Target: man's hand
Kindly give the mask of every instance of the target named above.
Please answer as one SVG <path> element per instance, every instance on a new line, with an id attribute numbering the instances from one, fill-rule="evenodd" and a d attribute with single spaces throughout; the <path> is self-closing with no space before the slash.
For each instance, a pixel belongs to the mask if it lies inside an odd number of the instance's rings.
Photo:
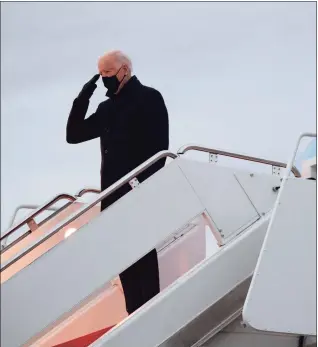
<path id="1" fill-rule="evenodd" d="M 100 76 L 101 75 L 97 74 L 95 76 L 84 85 L 81 91 L 78 96 L 78 98 L 81 98 L 90 99 L 94 92 L 97 87 L 96 83 Z"/>

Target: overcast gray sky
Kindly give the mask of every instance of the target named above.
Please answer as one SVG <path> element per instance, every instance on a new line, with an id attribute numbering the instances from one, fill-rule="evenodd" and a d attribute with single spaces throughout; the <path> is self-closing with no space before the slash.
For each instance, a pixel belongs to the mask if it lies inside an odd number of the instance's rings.
<path id="1" fill-rule="evenodd" d="M 288 161 L 300 131 L 315 131 L 316 75 L 316 11 L 314 2 L 201 3 L 31 3 L 1 3 L 1 6 L 1 193 L 2 231 L 16 206 L 23 203 L 40 204 L 60 192 L 74 193 L 84 186 L 99 186 L 100 154 L 98 140 L 78 145 L 68 145 L 65 140 L 65 127 L 72 102 L 84 84 L 97 70 L 96 63 L 99 55 L 112 48 L 120 48 L 132 57 L 135 73 L 143 83 L 159 89 L 164 96 L 170 115 L 172 151 L 189 142 L 284 161 Z M 100 81 L 90 106 L 91 113 L 104 98 L 105 90 Z"/>

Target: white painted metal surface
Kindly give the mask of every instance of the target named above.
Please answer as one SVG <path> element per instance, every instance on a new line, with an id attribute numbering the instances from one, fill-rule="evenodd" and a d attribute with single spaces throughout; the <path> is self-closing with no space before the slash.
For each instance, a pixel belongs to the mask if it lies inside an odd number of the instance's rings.
<path id="1" fill-rule="evenodd" d="M 304 347 L 317 347 L 317 336 L 306 336 L 305 338 L 305 342 Z"/>
<path id="2" fill-rule="evenodd" d="M 59 319 L 65 314 L 71 314 L 71 310 L 78 305 L 85 299 L 115 277 L 122 271 L 166 238 L 173 232 L 203 212 L 204 208 L 196 196 L 191 186 L 186 179 L 179 168 L 176 161 L 174 161 L 128 194 L 64 241 L 42 256 L 2 285 L 1 292 L 2 297 L 1 314 L 6 318 L 1 320 L 1 345 L 8 347 L 20 346 L 29 339 L 39 333 L 45 328 L 52 328 L 51 324 Z"/>
<path id="3" fill-rule="evenodd" d="M 280 196 L 266 236 L 245 305 L 243 315 L 245 321 L 251 326 L 259 330 L 306 335 L 316 335 L 316 277 L 317 273 L 316 262 L 316 181 L 289 178 L 286 182 Z"/>
<path id="4" fill-rule="evenodd" d="M 315 157 L 302 162 L 302 177 L 307 178 L 313 178 L 317 179 L 317 158 Z"/>
<path id="5" fill-rule="evenodd" d="M 242 173 L 234 174 L 233 170 L 205 163 L 192 162 L 181 159 L 177 159 L 143 183 L 75 233 L 15 275 L 2 286 L 2 302 L 1 313 L 6 319 L 1 322 L 2 333 L 1 340 L 3 346 L 10 347 L 20 346 L 26 341 L 33 343 L 95 297 L 99 290 L 131 264 L 154 247 L 168 239 L 173 234 L 179 235 L 191 221 L 203 212 L 208 213 L 211 217 L 226 241 L 234 237 L 261 218 L 259 210 L 269 211 L 272 207 L 273 195 L 267 194 L 265 201 L 258 197 L 272 185 L 265 179 L 259 181 L 259 185 L 252 184 Z M 242 235 L 220 250 L 219 256 L 230 249 L 227 259 L 221 257 L 221 265 L 209 266 L 209 272 L 203 271 L 205 263 L 198 266 L 176 282 L 158 297 L 168 298 L 170 308 L 166 305 L 162 306 L 165 313 L 172 312 L 178 314 L 189 314 L 176 323 L 183 328 L 205 308 L 219 300 L 232 288 L 248 278 L 253 271 L 254 257 L 260 248 L 266 221 L 263 217 L 260 222 L 256 222 L 257 234 L 246 231 L 250 238 L 243 252 L 236 241 L 246 239 L 246 234 Z M 197 299 L 184 301 L 182 291 L 177 293 L 181 296 L 177 299 L 175 291 L 180 283 L 188 295 L 195 293 Z M 191 278 L 194 273 L 201 282 L 191 281 L 183 287 L 183 282 Z M 159 330 L 169 337 L 175 323 L 171 323 L 168 330 Z M 178 308 L 172 300 L 182 299 L 183 305 Z M 201 286 L 205 287 L 206 292 L 201 293 Z M 237 245 L 237 250 L 232 249 L 233 245 Z M 249 275 L 243 276 L 248 269 Z M 159 310 L 158 317 L 163 313 Z M 150 323 L 152 313 L 148 318 Z M 19 330 L 12 328 L 18 326 Z"/>
<path id="6" fill-rule="evenodd" d="M 242 317 L 240 317 L 216 335 L 211 339 L 202 345 L 202 347 L 298 347 L 298 336 L 294 336 L 271 333 L 262 332 L 254 330 L 249 327 L 244 327 L 241 323 Z"/>
<path id="7" fill-rule="evenodd" d="M 219 300 L 247 278 L 253 273 L 266 231 L 268 223 L 268 217 L 259 221 L 249 230 L 222 248 L 212 256 L 201 263 L 166 289 L 166 290 L 146 304 L 127 319 L 94 343 L 91 347 L 122 347 L 127 345 L 140 347 L 165 346 L 190 346 L 175 338 L 172 345 L 167 340 L 175 335 L 198 315 L 212 305 L 216 304 Z"/>
<path id="8" fill-rule="evenodd" d="M 258 219 L 259 215 L 239 183 L 236 178 L 232 169 L 200 162 L 185 160 L 179 160 L 180 167 L 188 180 L 194 189 L 200 200 L 204 205 L 209 215 L 222 235 L 224 240 L 238 233 L 241 229 L 250 225 Z"/>
<path id="9" fill-rule="evenodd" d="M 74 202 L 63 210 L 52 217 L 46 222 L 33 231 L 24 238 L 18 242 L 13 244 L 5 251 L 1 253 L 1 267 L 7 262 L 14 259 L 16 255 L 23 251 L 27 249 L 37 241 L 41 237 L 49 232 L 54 226 L 80 208 L 83 205 L 77 202 Z M 11 235 L 7 238 L 9 239 Z"/>
<path id="10" fill-rule="evenodd" d="M 179 234 L 177 238 L 173 241 L 170 237 L 170 243 L 160 250 L 158 250 L 160 280 L 160 288 L 163 290 L 178 278 L 199 263 L 205 259 L 206 251 L 206 247 L 205 224 L 202 215 L 191 223 L 191 230 L 187 229 L 183 232 L 187 234 Z"/>
<path id="11" fill-rule="evenodd" d="M 244 190 L 251 202 L 257 211 L 259 215 L 266 214 L 269 210 L 273 209 L 278 193 L 273 191 L 274 187 L 280 186 L 281 180 L 278 176 L 268 175 L 264 174 L 254 173 L 249 174 L 244 172 L 236 172 L 235 175 L 236 178 Z"/>
<path id="12" fill-rule="evenodd" d="M 30 347 L 51 347 L 97 331 L 109 326 L 116 325 L 127 316 L 123 291 L 121 286 L 120 279 L 117 278 L 112 281 L 112 286 L 108 287 L 79 310 L 62 322 L 40 339 L 35 341 Z M 193 228 L 184 235 L 172 240 L 158 251 L 158 256 L 161 290 L 165 288 L 181 276 L 200 262 L 205 259 L 205 227 L 203 218 L 201 216 L 192 222 Z"/>
<path id="13" fill-rule="evenodd" d="M 33 245 L 42 237 L 48 235 L 54 226 L 82 207 L 84 205 L 76 201 L 57 214 L 39 227 L 34 231 L 18 242 L 14 244 L 4 252 L 1 255 L 1 269 L 8 263 L 14 259 L 20 254 L 31 247 Z M 63 230 L 56 234 L 41 245 L 33 250 L 20 261 L 14 264 L 7 269 L 1 272 L 1 284 L 6 281 L 19 271 L 34 261 L 43 254 L 49 251 L 53 247 L 65 239 L 65 230 Z M 100 206 L 95 206 L 82 217 L 77 219 L 76 223 L 72 223 L 72 227 L 75 230 L 79 229 L 83 224 L 100 213 Z M 71 229 L 69 226 L 66 231 Z"/>

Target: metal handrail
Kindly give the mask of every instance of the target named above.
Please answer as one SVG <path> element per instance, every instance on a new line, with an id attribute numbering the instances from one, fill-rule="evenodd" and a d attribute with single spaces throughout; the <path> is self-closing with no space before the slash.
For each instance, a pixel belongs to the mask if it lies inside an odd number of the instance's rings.
<path id="1" fill-rule="evenodd" d="M 23 209 L 27 209 L 34 210 L 39 208 L 41 206 L 37 205 L 31 205 L 27 204 L 29 205 L 21 205 L 16 208 L 9 223 L 8 228 L 12 227 L 14 224 L 15 219 L 17 214 L 19 210 Z M 51 207 L 47 208 L 48 211 L 57 211 L 57 208 Z"/>
<path id="2" fill-rule="evenodd" d="M 99 194 L 101 191 L 97 189 L 93 188 L 82 188 L 78 193 L 73 196 L 69 195 L 73 198 L 72 199 L 68 199 L 72 202 L 74 202 L 78 197 L 82 197 L 85 194 L 90 193 L 94 193 Z M 10 222 L 9 227 L 12 226 L 14 220 L 17 212 L 18 210 L 23 208 L 32 209 L 37 209 L 35 212 L 39 210 L 40 209 L 42 209 L 38 214 L 42 212 L 43 212 L 43 207 L 44 206 L 30 205 L 22 205 L 18 207 L 17 207 Z M 55 211 L 55 212 L 59 209 L 55 208 L 47 207 L 46 206 L 45 211 Z M 0 241 L 7 238 L 10 234 L 9 235 L 5 234 L 5 235 L 1 237 Z M 27 222 L 28 218 L 32 218 L 32 216 L 30 216 L 25 219 Z M 20 228 L 23 225 L 19 225 L 16 230 Z M 61 194 L 61 196 L 64 196 L 69 194 Z M 54 204 L 56 201 L 52 203 Z M 59 194 L 57 197 L 60 196 Z M 35 217 L 34 215 L 33 218 Z"/>
<path id="3" fill-rule="evenodd" d="M 9 250 L 23 240 L 33 232 L 30 229 L 24 233 L 16 239 L 7 245 L 6 242 L 7 238 L 5 241 L 2 245 L 1 248 L 0 253 L 1 257 L 5 252 Z M 64 210 L 68 207 L 74 202 L 70 201 L 64 205 L 60 208 L 49 208 L 45 211 L 52 211 L 53 213 L 48 216 L 49 217 L 43 219 L 42 221 L 37 224 L 39 228 L 52 219 L 58 214 Z M 35 206 L 36 209 L 40 206 Z M 33 205 L 29 205 L 27 206 L 31 206 Z"/>
<path id="4" fill-rule="evenodd" d="M 68 200 L 72 202 L 76 200 L 77 199 L 73 196 L 65 193 L 63 193 L 56 196 L 55 197 L 44 204 L 37 209 L 35 211 L 20 222 L 14 226 L 9 229 L 5 234 L 1 236 L 0 241 L 2 241 L 9 237 L 9 236 L 21 227 L 26 224 L 30 227 L 31 231 L 33 231 L 37 229 L 37 225 L 34 219 L 37 216 L 41 213 L 46 210 L 57 202 L 61 200 Z"/>
<path id="5" fill-rule="evenodd" d="M 101 192 L 100 190 L 93 188 L 83 188 L 85 189 L 81 189 L 77 194 L 74 195 L 77 197 L 81 197 L 85 194 L 89 193 L 93 193 L 100 194 Z"/>
<path id="6" fill-rule="evenodd" d="M 44 237 L 38 242 L 29 248 L 3 267 L 2 267 L 0 272 L 4 271 L 34 249 L 56 234 L 66 226 L 74 221 L 79 217 L 96 205 L 105 198 L 127 183 L 154 164 L 161 159 L 168 157 L 175 159 L 179 157 L 177 155 L 169 151 L 161 151 L 152 157 L 132 171 L 123 177 L 108 188 L 100 193 L 94 200 L 87 205 L 82 207 L 60 223 L 54 229 L 54 230 Z"/>
<path id="7" fill-rule="evenodd" d="M 182 155 L 191 150 L 193 150 L 215 154 L 234 158 L 239 159 L 260 163 L 273 166 L 285 168 L 287 167 L 287 164 L 285 163 L 269 160 L 236 153 L 224 151 L 222 150 L 205 147 L 197 145 L 187 145 L 182 147 L 177 151 L 178 155 Z M 291 170 L 293 173 L 295 177 L 301 177 L 301 175 L 297 168 L 293 166 Z"/>
<path id="8" fill-rule="evenodd" d="M 278 208 L 281 203 L 281 197 L 283 193 L 284 189 L 285 186 L 289 178 L 289 175 L 292 170 L 293 166 L 301 140 L 305 137 L 317 137 L 317 134 L 313 133 L 304 133 L 299 136 L 299 137 L 295 148 L 292 157 L 289 162 L 280 186 L 278 195 L 275 202 L 269 222 L 267 229 L 267 235 L 269 230 L 271 230 L 273 223 L 275 219 Z"/>

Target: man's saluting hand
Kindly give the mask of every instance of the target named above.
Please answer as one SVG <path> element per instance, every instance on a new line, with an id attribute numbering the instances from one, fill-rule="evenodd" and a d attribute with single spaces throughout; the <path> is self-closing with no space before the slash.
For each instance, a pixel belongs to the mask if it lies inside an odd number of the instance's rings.
<path id="1" fill-rule="evenodd" d="M 96 74 L 84 85 L 81 91 L 78 96 L 78 98 L 81 98 L 90 99 L 94 92 L 97 87 L 96 83 L 98 80 L 100 76 L 100 74 Z"/>

